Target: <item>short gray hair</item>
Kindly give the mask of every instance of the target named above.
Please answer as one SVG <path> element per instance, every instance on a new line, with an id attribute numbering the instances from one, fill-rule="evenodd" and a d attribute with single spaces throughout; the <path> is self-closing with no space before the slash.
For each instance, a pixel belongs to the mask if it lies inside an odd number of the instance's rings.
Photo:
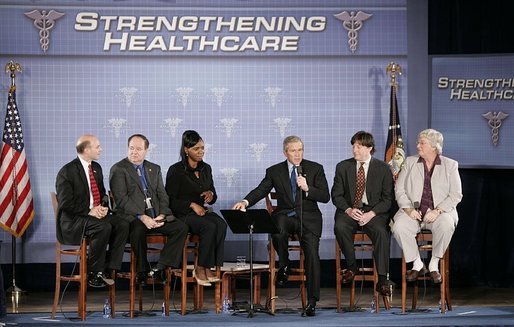
<path id="1" fill-rule="evenodd" d="M 287 150 L 287 148 L 290 143 L 294 143 L 298 142 L 302 144 L 302 148 L 303 146 L 303 142 L 300 137 L 292 135 L 293 136 L 288 136 L 284 139 L 283 144 L 283 151 L 286 152 Z"/>
<path id="2" fill-rule="evenodd" d="M 442 154 L 443 150 L 443 143 L 444 139 L 443 134 L 438 131 L 434 129 L 425 129 L 418 134 L 418 139 L 422 138 L 426 138 L 429 142 L 432 147 L 435 148 L 438 154 Z"/>

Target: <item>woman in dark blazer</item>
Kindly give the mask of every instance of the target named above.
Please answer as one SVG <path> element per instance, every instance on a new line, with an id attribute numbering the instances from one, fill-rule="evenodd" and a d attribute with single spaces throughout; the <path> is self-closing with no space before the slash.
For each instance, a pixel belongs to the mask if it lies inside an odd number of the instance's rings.
<path id="1" fill-rule="evenodd" d="M 220 282 L 210 268 L 223 265 L 224 244 L 227 226 L 224 220 L 206 206 L 215 203 L 217 196 L 213 181 L 211 167 L 203 161 L 205 146 L 203 140 L 196 131 L 188 130 L 183 133 L 180 152 L 181 160 L 170 167 L 167 173 L 165 188 L 169 197 L 170 206 L 174 214 L 188 225 L 190 233 L 200 235 L 200 241 L 198 257 L 198 267 L 192 272 L 199 285 L 208 286 L 213 282 Z"/>

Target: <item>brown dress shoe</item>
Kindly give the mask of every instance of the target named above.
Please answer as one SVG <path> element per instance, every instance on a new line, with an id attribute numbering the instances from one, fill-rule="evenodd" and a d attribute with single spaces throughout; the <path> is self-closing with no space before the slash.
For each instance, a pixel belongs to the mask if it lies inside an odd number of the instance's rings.
<path id="1" fill-rule="evenodd" d="M 344 269 L 342 272 L 342 283 L 348 283 L 352 282 L 355 276 L 355 272 L 350 269 Z"/>
<path id="2" fill-rule="evenodd" d="M 424 275 L 428 272 L 427 271 L 424 265 L 420 271 L 412 269 L 412 270 L 407 271 L 406 275 L 406 279 L 409 283 L 410 282 L 416 281 L 419 275 Z"/>
<path id="3" fill-rule="evenodd" d="M 432 278 L 433 283 L 438 284 L 442 282 L 442 278 L 440 273 L 437 271 L 431 271 L 430 274 L 431 280 Z"/>

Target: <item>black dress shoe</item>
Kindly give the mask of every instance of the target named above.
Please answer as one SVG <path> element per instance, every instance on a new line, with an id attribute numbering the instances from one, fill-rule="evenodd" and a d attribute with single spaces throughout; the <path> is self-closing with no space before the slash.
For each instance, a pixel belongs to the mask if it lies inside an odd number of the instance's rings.
<path id="1" fill-rule="evenodd" d="M 110 273 L 108 274 L 101 272 L 99 274 L 102 279 L 106 284 L 110 286 L 114 284 L 114 279 L 111 278 Z"/>
<path id="2" fill-rule="evenodd" d="M 107 284 L 104 280 L 102 272 L 90 272 L 88 275 L 88 285 L 92 287 L 98 288 L 105 287 Z"/>
<path id="3" fill-rule="evenodd" d="M 342 283 L 348 283 L 352 282 L 355 276 L 355 272 L 353 270 L 349 269 L 344 269 L 342 272 Z"/>
<path id="4" fill-rule="evenodd" d="M 158 267 L 153 267 L 148 274 L 148 277 L 153 278 L 155 281 L 160 282 L 164 284 L 167 282 L 166 270 Z"/>
<path id="5" fill-rule="evenodd" d="M 395 285 L 394 283 L 390 281 L 385 281 L 387 282 L 378 282 L 376 287 L 376 291 L 382 296 L 387 296 L 385 297 L 391 296 L 393 290 Z"/>
<path id="6" fill-rule="evenodd" d="M 284 267 L 280 267 L 277 273 L 276 280 L 277 285 L 282 286 L 283 286 L 287 283 L 288 279 L 289 271 L 289 267 L 287 266 L 282 266 Z"/>
<path id="7" fill-rule="evenodd" d="M 145 286 L 146 286 L 147 281 L 147 277 L 148 277 L 146 272 L 138 272 L 136 276 L 136 284 L 137 284 L 144 287 Z"/>
<path id="8" fill-rule="evenodd" d="M 315 312 L 316 310 L 315 305 L 309 304 L 308 304 L 304 312 L 306 316 L 311 317 L 315 316 Z"/>

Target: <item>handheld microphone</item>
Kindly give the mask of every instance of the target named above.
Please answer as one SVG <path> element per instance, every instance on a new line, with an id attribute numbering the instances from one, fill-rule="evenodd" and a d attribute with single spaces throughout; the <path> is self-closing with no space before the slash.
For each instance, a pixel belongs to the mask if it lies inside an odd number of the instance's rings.
<path id="1" fill-rule="evenodd" d="M 299 213 L 300 219 L 300 237 L 303 237 L 303 192 L 301 192 L 301 198 L 299 207 L 300 215 Z M 303 176 L 303 167 L 300 165 L 296 165 L 298 166 L 295 166 L 298 176 Z"/>
<path id="2" fill-rule="evenodd" d="M 421 204 L 417 201 L 415 201 L 414 203 L 413 201 L 413 206 L 416 211 L 421 214 L 419 211 L 420 205 Z M 418 220 L 418 222 L 421 229 L 422 227 L 422 220 Z"/>
<path id="3" fill-rule="evenodd" d="M 155 218 L 156 216 L 156 214 L 152 203 L 152 199 L 149 197 L 148 196 L 145 200 L 146 207 L 145 210 L 145 214 L 151 217 L 151 218 Z"/>

